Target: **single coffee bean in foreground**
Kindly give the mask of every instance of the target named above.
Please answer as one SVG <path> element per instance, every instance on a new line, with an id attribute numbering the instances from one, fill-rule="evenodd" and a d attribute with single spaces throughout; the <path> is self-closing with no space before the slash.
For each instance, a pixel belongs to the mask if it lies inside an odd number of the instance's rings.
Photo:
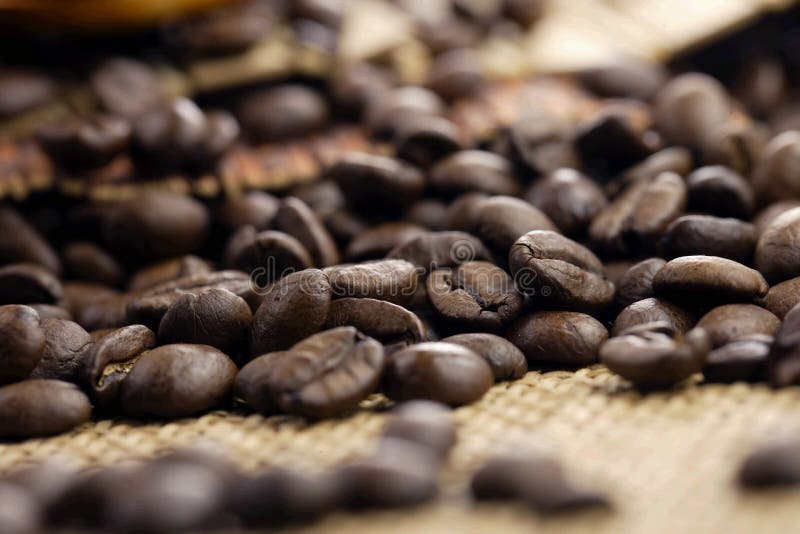
<path id="1" fill-rule="evenodd" d="M 91 415 L 91 407 L 88 397 L 73 384 L 57 380 L 36 379 L 24 381 L 0 387 L 0 436 L 7 438 L 29 438 L 60 434 L 88 421 Z"/>
<path id="2" fill-rule="evenodd" d="M 40 324 L 40 319 L 38 313 L 30 307 L 21 305 L 6 305 L 0 307 L 0 385 L 15 382 L 27 378 L 36 367 L 40 361 L 45 344 L 45 334 Z"/>
<path id="3" fill-rule="evenodd" d="M 485 359 L 492 369 L 495 381 L 515 380 L 524 376 L 528 370 L 528 366 L 525 355 L 513 343 L 506 339 L 494 334 L 473 332 L 469 333 L 459 334 L 442 339 L 441 341 L 466 347 Z"/>

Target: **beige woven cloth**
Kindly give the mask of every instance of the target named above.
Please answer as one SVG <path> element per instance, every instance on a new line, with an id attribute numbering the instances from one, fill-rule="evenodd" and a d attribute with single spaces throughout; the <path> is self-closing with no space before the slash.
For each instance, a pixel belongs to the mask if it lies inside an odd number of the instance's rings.
<path id="1" fill-rule="evenodd" d="M 480 402 L 454 411 L 460 439 L 442 476 L 442 495 L 435 503 L 411 510 L 362 514 L 334 514 L 300 532 L 365 532 L 400 533 L 573 532 L 646 533 L 659 532 L 797 532 L 800 527 L 800 491 L 786 490 L 754 494 L 740 491 L 734 481 L 736 470 L 746 452 L 776 431 L 800 427 L 800 388 L 774 391 L 763 385 L 690 385 L 676 391 L 643 395 L 632 390 L 624 381 L 599 366 L 574 372 L 531 372 L 521 380 L 496 385 Z M 341 419 L 308 424 L 298 418 L 249 416 L 222 412 L 166 424 L 99 421 L 58 437 L 0 445 L 0 471 L 7 471 L 30 462 L 66 455 L 83 465 L 108 465 L 125 458 L 152 456 L 166 449 L 203 440 L 214 441 L 244 470 L 281 465 L 315 471 L 369 451 L 387 418 L 384 401 L 376 399 L 357 413 Z M 579 513 L 547 520 L 524 508 L 506 505 L 472 505 L 463 493 L 471 472 L 504 443 L 522 439 L 541 442 L 553 448 L 575 481 L 607 492 L 616 506 L 609 512 Z"/>

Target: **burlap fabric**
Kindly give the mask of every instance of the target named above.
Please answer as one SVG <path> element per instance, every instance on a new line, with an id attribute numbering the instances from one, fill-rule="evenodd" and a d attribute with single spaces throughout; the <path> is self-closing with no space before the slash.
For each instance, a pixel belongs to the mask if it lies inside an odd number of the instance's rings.
<path id="1" fill-rule="evenodd" d="M 778 431 L 800 427 L 800 388 L 773 390 L 763 385 L 689 385 L 671 392 L 641 395 L 601 366 L 575 371 L 530 372 L 524 379 L 497 385 L 478 403 L 455 410 L 460 439 L 442 476 L 442 496 L 433 504 L 411 510 L 353 515 L 336 513 L 300 532 L 399 532 L 586 532 L 796 532 L 800 527 L 800 493 L 790 490 L 751 494 L 737 489 L 734 474 L 744 455 L 766 437 Z M 386 399 L 374 398 L 356 413 L 340 419 L 309 424 L 295 417 L 270 417 L 224 412 L 163 424 L 111 420 L 88 424 L 64 436 L 0 445 L 0 470 L 7 471 L 28 463 L 66 455 L 81 465 L 109 465 L 126 458 L 151 456 L 170 448 L 203 440 L 215 441 L 244 471 L 280 465 L 315 471 L 370 451 L 386 419 Z M 566 517 L 544 519 L 521 507 L 505 505 L 472 505 L 463 495 L 470 473 L 505 442 L 522 439 L 541 442 L 553 448 L 575 480 L 608 493 L 615 504 L 612 511 L 574 514 Z"/>

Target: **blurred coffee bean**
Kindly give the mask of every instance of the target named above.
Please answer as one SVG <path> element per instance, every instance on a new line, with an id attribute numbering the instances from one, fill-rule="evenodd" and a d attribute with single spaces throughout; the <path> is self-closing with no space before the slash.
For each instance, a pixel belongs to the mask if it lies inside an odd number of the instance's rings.
<path id="1" fill-rule="evenodd" d="M 668 324 L 674 331 L 684 333 L 693 327 L 696 321 L 695 317 L 688 311 L 666 300 L 658 298 L 647 298 L 630 304 L 619 313 L 614 322 L 611 332 L 613 336 L 619 335 L 624 331 L 636 326 L 648 323 L 661 322 Z"/>
<path id="2" fill-rule="evenodd" d="M 414 203 L 405 214 L 404 218 L 408 221 L 419 225 L 432 231 L 443 231 L 448 229 L 448 206 L 444 202 L 434 199 L 423 199 Z"/>
<path id="3" fill-rule="evenodd" d="M 264 230 L 270 227 L 278 211 L 280 204 L 279 200 L 271 194 L 260 191 L 252 191 L 244 193 L 226 196 L 218 206 L 216 212 L 216 219 L 229 230 L 234 230 L 242 226 L 251 225 L 257 230 Z"/>
<path id="4" fill-rule="evenodd" d="M 672 300 L 692 303 L 706 307 L 716 304 L 741 301 L 749 301 L 766 295 L 769 286 L 759 272 L 734 261 L 714 256 L 694 255 L 680 257 L 667 262 L 656 274 L 653 280 L 653 286 L 657 295 Z"/>
<path id="5" fill-rule="evenodd" d="M 800 162 L 800 132 L 794 131 L 788 131 L 775 136 L 769 141 L 756 165 L 751 178 L 757 196 L 763 202 L 772 202 L 792 197 L 800 196 Z"/>
<path id="6" fill-rule="evenodd" d="M 453 267 L 469 261 L 480 260 L 491 260 L 491 254 L 477 237 L 464 232 L 449 231 L 447 232 L 428 232 L 407 240 L 399 244 L 388 253 L 386 257 L 392 259 L 402 259 L 427 272 L 440 268 Z"/>
<path id="7" fill-rule="evenodd" d="M 126 307 L 129 297 L 115 290 L 102 285 L 80 282 L 66 282 L 63 286 L 65 305 L 77 323 L 89 331 L 104 328 L 110 328 L 120 326 L 126 322 Z"/>
<path id="8" fill-rule="evenodd" d="M 700 167 L 689 174 L 686 178 L 688 189 L 688 204 L 689 210 L 703 212 L 720 217 L 733 217 L 741 219 L 749 219 L 755 207 L 755 201 L 753 189 L 749 182 L 736 172 L 724 166 L 718 165 L 712 166 Z"/>
<path id="9" fill-rule="evenodd" d="M 528 370 L 527 362 L 522 352 L 511 342 L 497 335 L 486 333 L 463 333 L 442 339 L 443 342 L 450 343 L 466 347 L 485 359 L 492 369 L 495 381 L 515 380 L 524 376 Z"/>
<path id="10" fill-rule="evenodd" d="M 251 273 L 255 281 L 260 284 L 272 282 L 294 272 L 312 267 L 314 263 L 309 251 L 298 239 L 284 232 L 269 230 L 258 232 L 251 226 L 243 226 L 231 235 L 224 252 L 224 264 L 228 267 Z"/>
<path id="11" fill-rule="evenodd" d="M 649 101 L 667 81 L 667 74 L 664 68 L 657 64 L 631 57 L 621 57 L 602 65 L 581 71 L 579 78 L 580 82 L 591 91 L 602 97 L 634 98 L 645 101 Z"/>
<path id="12" fill-rule="evenodd" d="M 0 263 L 31 263 L 38 264 L 56 274 L 61 272 L 61 264 L 58 256 L 51 246 L 38 231 L 21 217 L 19 213 L 9 206 L 0 206 Z"/>
<path id="13" fill-rule="evenodd" d="M 5 305 L 0 307 L 0 384 L 6 384 L 22 380 L 28 377 L 40 361 L 45 344 L 45 333 L 40 324 L 40 318 L 36 311 L 27 306 L 17 305 Z"/>
<path id="14" fill-rule="evenodd" d="M 463 231 L 471 231 L 474 227 L 477 209 L 483 199 L 489 198 L 486 194 L 475 192 L 470 193 L 465 193 L 459 196 L 450 203 L 447 216 L 447 225 L 450 230 Z"/>
<path id="15" fill-rule="evenodd" d="M 437 162 L 463 148 L 462 136 L 459 129 L 456 125 L 444 118 L 432 116 L 425 116 L 421 117 L 409 117 L 398 127 L 394 140 L 398 157 L 424 169 L 428 169 Z"/>
<path id="16" fill-rule="evenodd" d="M 651 182 L 664 172 L 674 173 L 683 177 L 693 169 L 693 157 L 690 151 L 683 147 L 669 147 L 656 152 L 638 164 L 625 171 L 620 177 L 606 184 L 606 194 L 615 197 L 628 186 L 641 181 Z"/>
<path id="17" fill-rule="evenodd" d="M 97 245 L 90 242 L 79 241 L 67 244 L 62 251 L 62 256 L 66 275 L 72 279 L 93 282 L 113 287 L 119 285 L 124 277 L 124 269 L 110 254 Z"/>
<path id="18" fill-rule="evenodd" d="M 706 382 L 732 383 L 741 381 L 754 382 L 764 380 L 766 376 L 768 357 L 773 339 L 771 336 L 751 335 L 729 343 L 710 352 L 707 358 L 703 373 Z"/>
<path id="19" fill-rule="evenodd" d="M 368 223 L 361 217 L 347 210 L 338 210 L 325 218 L 325 226 L 340 246 L 345 246 L 356 237 L 367 231 L 369 227 Z"/>
<path id="20" fill-rule="evenodd" d="M 467 49 L 457 49 L 445 52 L 436 56 L 432 64 L 428 77 L 427 86 L 446 100 L 452 100 L 471 96 L 480 90 L 485 81 L 480 59 L 474 51 Z"/>
<path id="21" fill-rule="evenodd" d="M 503 15 L 519 24 L 525 28 L 532 26 L 539 20 L 544 13 L 547 3 L 543 0 L 503 0 Z"/>
<path id="22" fill-rule="evenodd" d="M 445 405 L 431 401 L 418 400 L 402 403 L 392 410 L 390 417 L 381 434 L 381 439 L 404 440 L 428 448 L 441 457 L 445 457 L 456 443 L 457 435 L 451 409 Z M 486 335 L 492 337 L 496 336 Z"/>
<path id="23" fill-rule="evenodd" d="M 570 236 L 582 234 L 588 227 L 593 218 L 607 205 L 607 201 L 601 188 L 585 175 L 573 169 L 564 169 L 557 170 L 544 176 L 532 184 L 525 194 L 525 199 L 546 214 L 564 234 Z"/>
<path id="24" fill-rule="evenodd" d="M 335 103 L 347 113 L 360 116 L 370 100 L 380 94 L 390 89 L 394 81 L 392 72 L 379 66 L 365 62 L 338 66 L 328 79 L 328 89 Z"/>
<path id="25" fill-rule="evenodd" d="M 747 58 L 745 64 L 741 66 L 740 74 L 735 85 L 735 91 L 737 98 L 747 106 L 749 112 L 760 118 L 766 117 L 777 108 L 786 95 L 787 87 L 786 73 L 781 62 L 776 57 L 763 56 L 759 57 Z"/>
<path id="26" fill-rule="evenodd" d="M 779 282 L 800 275 L 800 209 L 794 208 L 781 214 L 766 226 L 759 237 L 755 253 L 755 266 L 764 276 L 771 283 Z"/>
<path id="27" fill-rule="evenodd" d="M 779 201 L 769 204 L 761 210 L 754 216 L 752 221 L 755 225 L 759 232 L 759 235 L 763 233 L 766 228 L 780 215 L 795 208 L 800 207 L 800 199 L 786 199 L 788 200 Z"/>
<path id="28" fill-rule="evenodd" d="M 271 374 L 276 367 L 276 362 L 280 359 L 287 357 L 288 351 L 281 351 L 266 352 L 253 359 L 241 368 L 234 381 L 233 398 L 235 404 L 242 404 L 254 411 L 266 415 L 278 414 L 279 409 L 272 390 L 268 386 Z"/>
<path id="29" fill-rule="evenodd" d="M 0 268 L 0 305 L 11 304 L 19 304 L 40 303 L 51 304 L 60 302 L 63 297 L 63 289 L 59 280 L 49 271 L 39 265 L 26 263 L 16 263 Z"/>
<path id="30" fill-rule="evenodd" d="M 384 346 L 387 355 L 407 346 L 422 342 L 427 340 L 425 327 L 416 315 L 405 308 L 389 302 L 367 298 L 343 298 L 332 301 L 324 328 L 330 329 L 342 326 L 351 326 L 364 334 L 381 342 Z"/>
<path id="31" fill-rule="evenodd" d="M 57 319 L 72 320 L 73 318 L 71 312 L 65 307 L 48 304 L 31 304 L 28 306 L 36 311 L 41 320 L 48 319 Z"/>
<path id="32" fill-rule="evenodd" d="M 45 340 L 40 359 L 37 365 L 30 374 L 30 378 L 37 379 L 56 379 L 74 383 L 79 383 L 80 373 L 85 365 L 87 350 L 93 342 L 91 336 L 79 325 L 69 320 L 57 319 L 41 319 L 40 324 Z"/>
<path id="33" fill-rule="evenodd" d="M 762 154 L 771 134 L 765 126 L 750 124 L 743 124 L 739 122 L 728 122 L 720 125 L 708 134 L 701 155 L 703 161 L 707 164 L 725 165 L 735 171 L 749 176 L 753 171 Z"/>
<path id="34" fill-rule="evenodd" d="M 602 324 L 591 316 L 576 312 L 546 311 L 524 316 L 511 325 L 506 334 L 507 339 L 522 351 L 531 366 L 544 363 L 565 366 L 587 366 L 597 362 L 599 349 L 608 337 L 608 332 Z"/>
<path id="35" fill-rule="evenodd" d="M 345 259 L 354 262 L 382 258 L 396 246 L 412 238 L 427 233 L 424 227 L 408 222 L 388 222 L 371 227 L 364 232 L 354 237 L 349 243 L 345 252 Z"/>
<path id="36" fill-rule="evenodd" d="M 793 437 L 782 437 L 770 441 L 758 447 L 745 458 L 738 472 L 739 483 L 746 488 L 762 488 L 795 486 L 800 484 L 800 441 Z"/>
<path id="37" fill-rule="evenodd" d="M 507 132 L 501 135 L 508 148 L 500 151 L 528 174 L 534 176 L 552 172 L 560 168 L 580 168 L 580 160 L 570 141 L 571 127 L 565 122 L 560 119 L 545 115 L 534 115 L 534 116 L 517 120 L 509 126 Z"/>
<path id="38" fill-rule="evenodd" d="M 727 258 L 745 264 L 750 264 L 752 259 L 758 237 L 757 231 L 754 225 L 738 219 L 728 218 L 721 218 L 705 215 L 686 215 L 675 220 L 667 227 L 659 245 L 661 256 L 668 259 L 696 254 L 703 254 Z"/>
<path id="39" fill-rule="evenodd" d="M 436 192 L 443 195 L 452 196 L 473 191 L 483 192 L 493 195 L 513 195 L 518 191 L 519 186 L 513 172 L 513 168 L 508 160 L 494 153 L 480 150 L 461 150 L 441 160 L 431 169 L 430 176 L 431 185 Z"/>
<path id="40" fill-rule="evenodd" d="M 149 289 L 164 283 L 186 277 L 212 273 L 212 267 L 209 262 L 199 257 L 190 255 L 180 257 L 162 261 L 146 266 L 133 274 L 128 281 L 127 287 L 129 291 L 135 292 Z"/>
<path id="41" fill-rule="evenodd" d="M 252 93 L 243 99 L 238 106 L 237 115 L 245 131 L 258 142 L 282 141 L 290 138 L 304 136 L 322 128 L 328 121 L 329 113 L 327 104 L 317 92 L 302 85 L 289 84 Z"/>
<path id="42" fill-rule="evenodd" d="M 649 156 L 652 150 L 645 142 L 643 131 L 632 123 L 622 110 L 609 107 L 579 124 L 574 134 L 574 145 L 586 168 L 597 174 L 608 177 L 612 177 Z"/>
<path id="43" fill-rule="evenodd" d="M 504 258 L 517 240 L 529 232 L 537 230 L 556 231 L 556 227 L 550 219 L 539 209 L 520 199 L 506 196 L 494 196 L 481 201 L 475 207 L 473 226 L 474 233 L 494 252 L 500 257 Z"/>
<path id="44" fill-rule="evenodd" d="M 24 487 L 12 483 L 0 482 L 0 531 L 9 534 L 31 534 L 42 530 L 45 518 L 41 504 L 33 493 Z"/>
<path id="45" fill-rule="evenodd" d="M 325 267 L 339 263 L 339 251 L 332 237 L 319 219 L 303 201 L 294 197 L 287 197 L 282 202 L 275 217 L 274 224 L 276 228 L 294 237 L 303 245 L 310 255 L 312 260 L 312 265 L 319 267 Z"/>
<path id="46" fill-rule="evenodd" d="M 57 380 L 43 380 L 28 380 L 0 387 L 0 436 L 8 438 L 27 438 L 53 435 L 65 432 L 88 421 L 91 414 L 91 406 L 87 397 L 73 384 Z"/>
<path id="47" fill-rule="evenodd" d="M 8 117 L 16 115 L 34 108 L 49 101 L 55 96 L 57 89 L 56 85 L 52 79 L 43 73 L 30 70 L 3 68 L 0 72 L 0 117 Z"/>
<path id="48" fill-rule="evenodd" d="M 390 137 L 396 133 L 398 127 L 409 117 L 436 116 L 443 114 L 445 107 L 444 102 L 434 92 L 420 87 L 406 86 L 396 88 L 377 94 L 368 100 L 362 121 L 369 131 L 375 135 L 383 137 Z"/>
<path id="49" fill-rule="evenodd" d="M 89 118 L 74 118 L 60 122 L 45 124 L 38 128 L 36 134 L 37 139 L 47 153 L 60 165 L 70 170 L 79 170 L 98 167 L 107 163 L 127 147 L 131 134 L 131 128 L 126 120 L 112 115 L 99 115 Z"/>
<path id="50" fill-rule="evenodd" d="M 625 307 L 639 301 L 653 297 L 655 294 L 652 285 L 652 281 L 656 273 L 666 262 L 660 258 L 650 258 L 637 263 L 627 269 L 616 285 L 615 301 L 620 306 Z"/>
<path id="51" fill-rule="evenodd" d="M 714 308 L 706 314 L 698 321 L 697 326 L 703 328 L 708 334 L 714 349 L 748 336 L 758 334 L 773 336 L 781 325 L 780 319 L 770 312 L 758 306 L 751 304 L 729 304 Z"/>
<path id="52" fill-rule="evenodd" d="M 338 184 L 330 180 L 319 180 L 307 183 L 302 183 L 294 187 L 290 191 L 290 196 L 294 197 L 307 204 L 317 217 L 323 220 L 335 213 L 347 208 L 347 201 Z"/>
<path id="53" fill-rule="evenodd" d="M 780 327 L 775 335 L 769 356 L 769 381 L 777 388 L 800 383 L 800 306 L 796 306 L 787 312 Z"/>
<path id="54" fill-rule="evenodd" d="M 334 298 L 350 297 L 361 298 L 371 298 L 385 301 L 400 305 L 407 305 L 412 299 L 417 287 L 419 274 L 418 269 L 413 263 L 400 259 L 386 259 L 366 262 L 358 264 L 344 264 L 324 269 L 323 273 L 328 277 Z"/>
<path id="55" fill-rule="evenodd" d="M 775 285 L 771 286 L 767 294 L 763 299 L 762 303 L 765 308 L 780 318 L 783 319 L 790 309 L 800 302 L 800 277 L 795 277 Z"/>
<path id="56" fill-rule="evenodd" d="M 95 69 L 92 73 L 89 81 L 92 94 L 99 102 L 101 107 L 107 111 L 131 120 L 163 104 L 165 97 L 155 74 L 148 65 L 133 59 L 120 57 L 107 60 Z"/>

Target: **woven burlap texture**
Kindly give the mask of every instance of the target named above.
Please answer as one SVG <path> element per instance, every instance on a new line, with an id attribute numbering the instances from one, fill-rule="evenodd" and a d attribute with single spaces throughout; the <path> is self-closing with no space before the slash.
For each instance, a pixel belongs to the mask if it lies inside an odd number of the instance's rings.
<path id="1" fill-rule="evenodd" d="M 356 515 L 337 513 L 301 531 L 349 533 L 472 532 L 796 532 L 800 527 L 800 492 L 788 490 L 753 493 L 740 491 L 735 484 L 735 472 L 745 454 L 766 438 L 788 428 L 800 428 L 800 388 L 773 390 L 763 385 L 688 385 L 671 392 L 640 394 L 599 365 L 578 371 L 531 372 L 521 380 L 496 385 L 480 402 L 455 410 L 459 439 L 441 479 L 442 495 L 435 503 L 411 510 Z M 154 456 L 169 448 L 209 440 L 223 449 L 245 471 L 271 466 L 294 466 L 311 472 L 369 452 L 387 419 L 386 402 L 377 398 L 356 413 L 343 418 L 310 424 L 293 417 L 275 417 L 217 412 L 198 418 L 166 423 L 105 421 L 89 424 L 63 436 L 0 445 L 0 470 L 5 471 L 57 456 L 68 456 L 81 465 L 110 465 L 122 459 Z M 612 511 L 573 514 L 557 518 L 543 518 L 519 506 L 472 504 L 464 496 L 470 473 L 503 444 L 526 439 L 551 447 L 566 466 L 571 478 L 583 484 L 607 492 L 615 504 Z"/>

